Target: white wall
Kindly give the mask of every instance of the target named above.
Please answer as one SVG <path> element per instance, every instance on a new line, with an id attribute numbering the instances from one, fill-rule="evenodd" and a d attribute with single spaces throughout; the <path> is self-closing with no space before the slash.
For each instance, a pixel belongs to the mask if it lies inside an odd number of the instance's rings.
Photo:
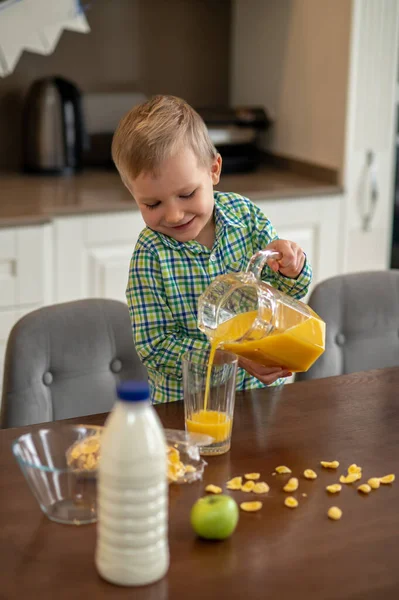
<path id="1" fill-rule="evenodd" d="M 341 170 L 343 163 L 345 124 L 352 0 L 233 0 L 232 56 L 231 75 L 231 100 L 233 104 L 258 103 L 266 108 L 276 120 L 273 130 L 266 137 L 265 148 L 277 153 Z"/>

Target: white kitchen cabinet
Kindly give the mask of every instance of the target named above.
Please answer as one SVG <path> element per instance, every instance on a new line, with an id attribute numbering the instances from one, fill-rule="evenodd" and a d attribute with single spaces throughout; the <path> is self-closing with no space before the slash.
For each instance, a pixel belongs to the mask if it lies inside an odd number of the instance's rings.
<path id="1" fill-rule="evenodd" d="M 51 249 L 51 224 L 0 229 L 0 310 L 30 305 L 38 305 L 51 302 L 52 247 Z"/>
<path id="2" fill-rule="evenodd" d="M 54 223 L 54 238 L 55 254 L 54 277 L 54 295 L 56 303 L 90 297 L 98 297 L 118 299 L 124 301 L 130 259 L 139 234 L 145 225 L 138 210 L 129 212 L 79 216 L 56 219 Z"/>
<path id="3" fill-rule="evenodd" d="M 346 198 L 344 216 L 343 260 L 342 271 L 347 272 L 389 268 L 392 232 L 394 166 L 396 127 L 396 84 L 398 68 L 399 26 L 399 0 L 353 0 L 348 100 L 345 162 L 345 178 Z"/>
<path id="4" fill-rule="evenodd" d="M 0 229 L 0 403 L 3 372 L 4 358 L 8 336 L 13 326 L 23 315 L 44 305 L 52 302 L 52 280 L 53 270 L 52 255 L 53 257 L 51 230 L 51 224 L 42 224 L 35 226 L 28 226 Z"/>
<path id="5" fill-rule="evenodd" d="M 340 236 L 341 216 L 343 196 L 332 196 L 282 199 L 278 201 L 257 201 L 256 203 L 271 221 L 276 229 L 280 238 L 291 240 L 299 244 L 306 253 L 312 265 L 313 271 L 313 279 L 310 291 L 318 282 L 338 274 L 341 255 Z"/>

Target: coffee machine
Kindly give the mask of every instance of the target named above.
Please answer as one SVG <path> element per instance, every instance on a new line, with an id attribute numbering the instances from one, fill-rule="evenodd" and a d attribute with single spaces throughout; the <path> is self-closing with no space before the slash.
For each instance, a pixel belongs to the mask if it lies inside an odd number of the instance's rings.
<path id="1" fill-rule="evenodd" d="M 23 170 L 28 173 L 45 174 L 64 174 L 77 172 L 82 169 L 83 161 L 83 151 L 86 145 L 86 137 L 82 105 L 81 94 L 77 86 L 72 82 L 56 76 L 39 79 L 33 82 L 29 89 L 24 103 L 22 141 L 23 139 Z"/>

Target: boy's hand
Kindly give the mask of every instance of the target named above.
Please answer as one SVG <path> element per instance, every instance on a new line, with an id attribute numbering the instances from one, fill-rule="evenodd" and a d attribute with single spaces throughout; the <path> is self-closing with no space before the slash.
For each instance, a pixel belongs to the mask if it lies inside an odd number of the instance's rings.
<path id="1" fill-rule="evenodd" d="M 253 361 L 240 357 L 238 363 L 239 366 L 243 368 L 251 375 L 255 377 L 260 381 L 266 385 L 270 385 L 278 379 L 288 377 L 292 375 L 290 371 L 281 367 L 265 367 Z"/>
<path id="2" fill-rule="evenodd" d="M 271 259 L 267 263 L 274 272 L 279 272 L 285 276 L 291 278 L 296 278 L 302 271 L 305 261 L 305 254 L 298 244 L 287 240 L 280 239 L 273 241 L 266 246 L 265 250 L 274 250 L 278 251 L 282 254 L 282 258 L 279 261 Z"/>

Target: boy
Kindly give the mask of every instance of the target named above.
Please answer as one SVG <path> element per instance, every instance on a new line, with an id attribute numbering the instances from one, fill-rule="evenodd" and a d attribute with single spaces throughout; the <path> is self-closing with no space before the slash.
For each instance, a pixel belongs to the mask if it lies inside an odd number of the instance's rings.
<path id="1" fill-rule="evenodd" d="M 171 96 L 157 96 L 134 108 L 120 121 L 113 139 L 112 156 L 123 182 L 134 198 L 147 226 L 141 233 L 132 256 L 126 293 L 137 352 L 147 368 L 154 403 L 183 399 L 181 361 L 183 353 L 192 349 L 209 350 L 209 342 L 197 326 L 197 299 L 216 276 L 229 272 L 244 271 L 252 255 L 258 250 L 268 248 L 280 251 L 283 259 L 270 262 L 265 269 L 265 279 L 280 290 L 298 299 L 305 295 L 311 280 L 311 269 L 301 248 L 295 243 L 279 239 L 271 223 L 251 201 L 237 194 L 214 192 L 213 187 L 219 183 L 222 161 L 211 141 L 203 120 L 184 100 Z M 241 358 L 237 379 L 237 389 L 246 389 L 278 383 L 280 379 L 291 375 L 285 368 L 267 368 Z"/>

